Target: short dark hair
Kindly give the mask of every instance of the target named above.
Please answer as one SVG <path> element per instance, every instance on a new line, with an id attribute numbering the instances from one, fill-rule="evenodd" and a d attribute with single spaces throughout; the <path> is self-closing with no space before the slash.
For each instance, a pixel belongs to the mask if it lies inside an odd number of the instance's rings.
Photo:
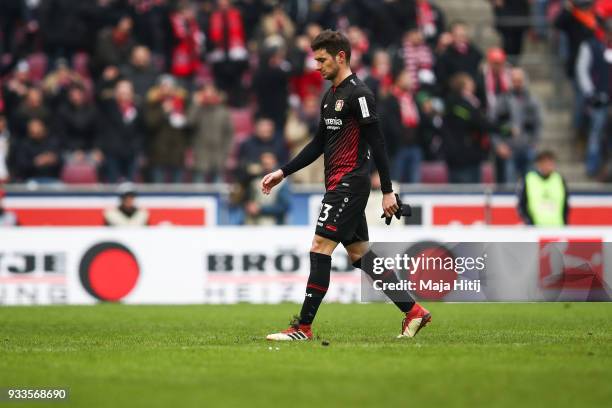
<path id="1" fill-rule="evenodd" d="M 315 51 L 322 49 L 326 50 L 331 55 L 335 57 L 340 51 L 345 51 L 347 64 L 350 62 L 351 52 L 351 47 L 348 38 L 340 32 L 327 29 L 318 34 L 317 37 L 312 41 L 311 46 L 312 50 Z"/>
<path id="2" fill-rule="evenodd" d="M 535 161 L 538 162 L 545 160 L 550 160 L 555 161 L 556 157 L 553 151 L 549 150 L 543 150 L 536 155 Z"/>

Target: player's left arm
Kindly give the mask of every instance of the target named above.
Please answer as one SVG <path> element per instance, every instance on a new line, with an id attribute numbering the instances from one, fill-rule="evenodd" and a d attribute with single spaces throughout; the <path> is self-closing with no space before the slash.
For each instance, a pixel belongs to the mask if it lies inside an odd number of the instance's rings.
<path id="1" fill-rule="evenodd" d="M 358 122 L 361 136 L 366 140 L 370 147 L 371 152 L 378 170 L 381 183 L 381 189 L 383 193 L 383 201 L 382 205 L 385 216 L 392 216 L 399 208 L 391 183 L 388 157 L 386 151 L 384 138 L 380 126 L 376 110 L 374 97 L 371 92 L 360 92 L 356 91 L 351 99 L 352 104 L 351 109 Z"/>

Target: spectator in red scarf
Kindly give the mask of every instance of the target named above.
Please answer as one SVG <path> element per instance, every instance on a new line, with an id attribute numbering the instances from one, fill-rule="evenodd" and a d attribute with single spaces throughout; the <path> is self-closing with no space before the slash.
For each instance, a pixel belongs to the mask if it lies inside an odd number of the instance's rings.
<path id="1" fill-rule="evenodd" d="M 390 154 L 394 162 L 393 169 L 393 179 L 401 183 L 420 183 L 420 167 L 423 154 L 420 130 L 420 115 L 416 97 L 416 82 L 413 81 L 411 73 L 407 70 L 403 70 L 397 76 L 388 94 L 382 101 L 382 110 L 386 119 L 383 125 L 385 129 L 384 133 L 388 141 Z"/>
<path id="2" fill-rule="evenodd" d="M 370 51 L 370 43 L 368 37 L 361 28 L 354 26 L 350 26 L 347 31 L 347 37 L 351 45 L 351 55 L 350 64 L 352 72 L 356 73 L 360 77 L 367 75 L 367 68 L 365 65 L 365 61 Z M 315 39 L 311 36 L 311 40 Z"/>
<path id="3" fill-rule="evenodd" d="M 293 75 L 290 79 L 292 93 L 296 94 L 302 102 L 309 95 L 321 93 L 323 82 L 323 78 L 316 69 L 316 62 L 314 58 L 314 54 L 310 46 L 311 41 L 307 35 L 301 35 L 296 38 L 294 46 L 290 49 L 288 58 L 292 66 Z"/>
<path id="4" fill-rule="evenodd" d="M 192 77 L 198 71 L 200 64 L 200 57 L 204 44 L 204 35 L 200 29 L 194 10 L 188 3 L 182 2 L 170 16 L 173 46 L 171 55 L 170 72 L 176 77 L 185 80 L 185 83 L 189 84 Z"/>
<path id="5" fill-rule="evenodd" d="M 209 33 L 208 37 L 210 52 L 208 59 L 212 63 L 214 76 L 217 87 L 228 95 L 229 104 L 235 106 L 240 105 L 244 102 L 239 100 L 241 89 L 241 75 L 248 66 L 248 58 L 242 17 L 240 11 L 231 5 L 231 0 L 218 0 L 216 10 L 211 13 L 209 21 Z"/>
<path id="6" fill-rule="evenodd" d="M 378 50 L 373 54 L 372 65 L 369 74 L 364 80 L 366 84 L 373 92 L 376 98 L 384 97 L 389 91 L 393 82 L 391 58 L 388 52 L 383 50 Z"/>
<path id="7" fill-rule="evenodd" d="M 169 75 L 162 75 L 158 81 L 158 85 L 150 89 L 147 95 L 147 103 L 144 112 L 145 122 L 149 131 L 148 138 L 148 159 L 154 183 L 165 183 L 168 175 L 172 182 L 179 183 L 183 181 L 186 144 L 186 129 L 187 121 L 185 108 L 187 93 L 183 88 L 179 87 L 175 79 Z"/>
<path id="8" fill-rule="evenodd" d="M 487 55 L 486 63 L 482 65 L 481 75 L 479 79 L 479 98 L 486 108 L 487 112 L 494 112 L 498 96 L 510 90 L 510 67 L 506 62 L 506 54 L 500 47 L 493 47 L 488 50 Z"/>
<path id="9" fill-rule="evenodd" d="M 440 8 L 429 0 L 415 0 L 415 13 L 417 28 L 422 34 L 426 42 L 432 47 L 436 45 L 439 37 L 445 30 L 445 18 L 444 14 Z"/>
<path id="10" fill-rule="evenodd" d="M 116 66 L 120 66 L 128 63 L 131 55 L 132 49 L 135 45 L 132 35 L 132 28 L 133 24 L 132 19 L 128 16 L 123 16 L 114 27 L 108 28 L 101 31 L 98 37 L 94 59 L 94 64 L 96 69 L 96 73 L 100 73 L 106 67 L 110 65 Z"/>
<path id="11" fill-rule="evenodd" d="M 407 31 L 404 36 L 401 51 L 401 57 L 404 67 L 408 72 L 411 77 L 411 82 L 418 85 L 418 73 L 422 70 L 433 70 L 434 62 L 434 58 L 431 49 L 425 42 L 421 30 L 415 27 Z"/>
<path id="12" fill-rule="evenodd" d="M 462 72 L 466 73 L 474 80 L 478 77 L 478 69 L 482 58 L 482 54 L 478 48 L 471 43 L 467 30 L 467 26 L 462 22 L 456 22 L 451 26 L 452 42 L 440 57 L 436 63 L 436 68 L 438 81 L 445 90 L 448 90 L 450 78 L 456 74 Z"/>
<path id="13" fill-rule="evenodd" d="M 115 183 L 121 180 L 126 181 L 133 181 L 136 175 L 138 163 L 142 152 L 143 136 L 143 127 L 140 109 L 135 102 L 133 86 L 128 80 L 119 80 L 116 85 L 113 99 L 103 103 L 99 120 L 96 147 L 96 155 L 103 160 L 102 177 L 106 182 Z"/>

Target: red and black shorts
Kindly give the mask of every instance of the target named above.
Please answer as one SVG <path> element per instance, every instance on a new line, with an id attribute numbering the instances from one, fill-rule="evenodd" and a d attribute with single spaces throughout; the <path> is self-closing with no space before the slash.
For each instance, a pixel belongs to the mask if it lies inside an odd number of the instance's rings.
<path id="1" fill-rule="evenodd" d="M 340 192 L 335 190 L 326 192 L 322 202 L 321 211 L 317 220 L 316 234 L 334 241 L 342 243 L 345 247 L 356 242 L 365 241 L 369 241 L 368 228 L 365 214 L 365 210 L 369 196 L 369 192 L 363 193 Z"/>

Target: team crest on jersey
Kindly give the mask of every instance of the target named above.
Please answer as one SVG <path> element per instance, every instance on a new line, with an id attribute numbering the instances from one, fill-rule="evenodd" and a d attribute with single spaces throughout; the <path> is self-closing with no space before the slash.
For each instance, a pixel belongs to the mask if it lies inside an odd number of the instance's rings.
<path id="1" fill-rule="evenodd" d="M 339 111 L 338 112 L 342 110 L 344 104 L 344 100 L 337 100 L 335 106 L 335 111 Z"/>

